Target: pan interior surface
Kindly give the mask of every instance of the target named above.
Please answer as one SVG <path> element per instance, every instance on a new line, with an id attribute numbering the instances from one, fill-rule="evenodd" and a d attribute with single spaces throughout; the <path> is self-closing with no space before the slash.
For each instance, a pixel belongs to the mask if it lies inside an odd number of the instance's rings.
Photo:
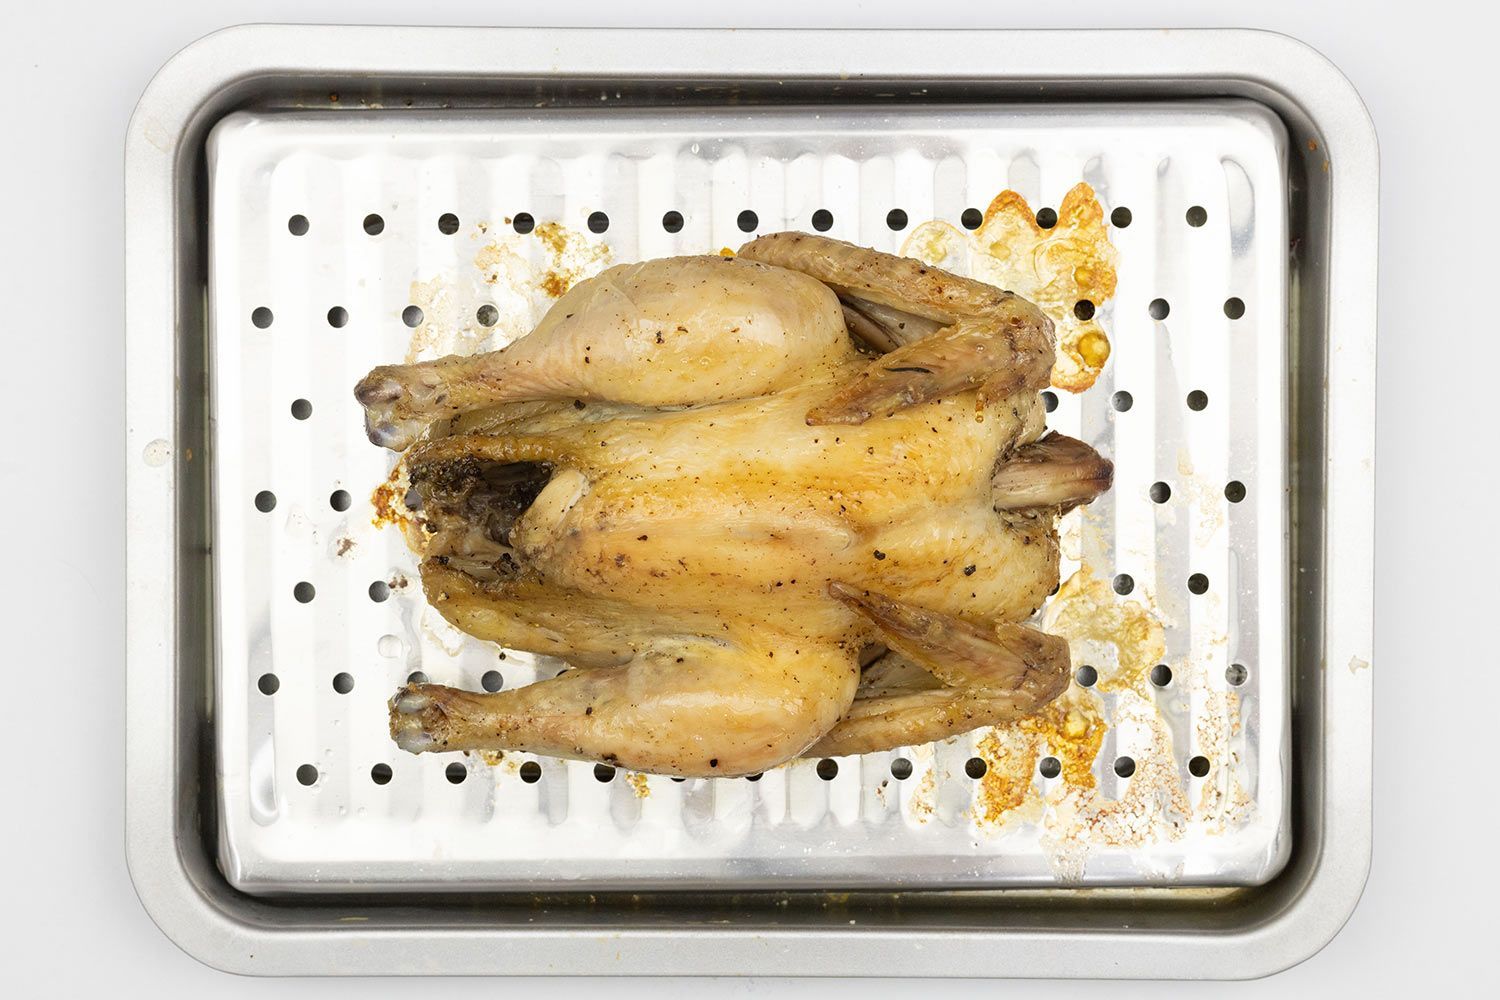
<path id="1" fill-rule="evenodd" d="M 720 110 L 235 112 L 209 137 L 208 266 L 215 628 L 213 699 L 220 867 L 234 887 L 253 894 L 437 890 L 868 889 L 1262 885 L 1289 855 L 1287 162 L 1282 124 L 1258 103 L 1218 99 L 1177 104 Z M 944 268 L 976 267 L 987 209 L 1002 191 L 1017 191 L 1032 214 L 1038 268 L 1066 241 L 1065 197 L 1080 181 L 1092 188 L 1118 262 L 1113 296 L 1067 307 L 1108 334 L 1108 363 L 1084 393 L 1052 389 L 1048 426 L 1091 443 L 1116 463 L 1115 488 L 1063 525 L 1063 607 L 1042 612 L 1079 620 L 1070 706 L 1049 730 L 1015 729 L 861 757 L 801 761 L 752 779 L 679 781 L 533 756 L 404 755 L 388 738 L 385 700 L 412 676 L 474 690 L 499 690 L 555 675 L 564 663 L 466 638 L 427 608 L 401 523 L 412 516 L 393 456 L 368 444 L 350 387 L 374 365 L 498 347 L 527 332 L 563 288 L 611 263 L 736 247 L 755 234 L 803 228 L 891 252 L 918 252 L 923 234 L 944 233 Z"/>

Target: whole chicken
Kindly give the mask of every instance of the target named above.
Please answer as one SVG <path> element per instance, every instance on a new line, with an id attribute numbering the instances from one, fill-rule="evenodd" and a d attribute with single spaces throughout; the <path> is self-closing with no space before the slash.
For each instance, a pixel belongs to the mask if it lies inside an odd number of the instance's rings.
<path id="1" fill-rule="evenodd" d="M 1057 516 L 1109 488 L 1113 466 L 1084 443 L 1045 431 L 1041 396 L 1053 364 L 1052 325 L 1034 305 L 1008 292 L 904 258 L 792 231 L 758 238 L 731 256 L 677 257 L 616 266 L 568 290 L 529 335 L 494 353 L 375 369 L 355 387 L 373 443 L 401 450 L 422 507 L 422 579 L 427 601 L 462 632 L 514 648 L 563 658 L 571 667 L 554 678 L 495 694 L 409 683 L 390 700 L 391 735 L 406 751 L 519 750 L 677 776 L 748 776 L 800 756 L 853 754 L 931 741 L 1033 712 L 1063 691 L 1070 673 L 1067 644 L 1024 623 L 1058 584 Z"/>

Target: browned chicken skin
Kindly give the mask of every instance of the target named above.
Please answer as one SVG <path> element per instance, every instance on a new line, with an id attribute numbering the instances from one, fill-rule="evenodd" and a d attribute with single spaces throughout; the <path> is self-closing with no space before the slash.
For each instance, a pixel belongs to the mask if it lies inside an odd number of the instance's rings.
<path id="1" fill-rule="evenodd" d="M 425 522 L 422 577 L 428 601 L 459 629 L 485 640 L 566 659 L 574 668 L 556 678 L 494 695 L 409 684 L 391 700 L 391 733 L 407 751 L 521 750 L 686 777 L 755 774 L 805 753 L 852 754 L 929 741 L 1026 714 L 1058 695 L 1068 676 L 1067 644 L 1024 624 L 1058 582 L 1056 515 L 1108 488 L 1113 468 L 1085 444 L 1044 431 L 1039 394 L 1053 362 L 1050 322 L 1017 296 L 913 261 L 806 234 L 784 232 L 748 243 L 736 257 L 680 257 L 615 267 L 570 289 L 529 336 L 494 354 L 375 369 L 356 389 L 373 442 L 403 449 Z"/>

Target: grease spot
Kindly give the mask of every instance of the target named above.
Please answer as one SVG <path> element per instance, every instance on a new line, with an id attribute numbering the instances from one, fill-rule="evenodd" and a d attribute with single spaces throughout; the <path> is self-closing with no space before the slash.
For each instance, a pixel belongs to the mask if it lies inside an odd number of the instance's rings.
<path id="1" fill-rule="evenodd" d="M 1053 321 L 1057 335 L 1057 358 L 1052 374 L 1052 385 L 1076 393 L 1091 387 L 1111 354 L 1111 345 L 1098 313 L 1115 292 L 1117 253 L 1110 240 L 1103 210 L 1090 184 L 1080 182 L 1065 195 L 1052 226 L 1041 226 L 1024 197 L 1012 190 L 1002 191 L 989 205 L 977 230 L 971 234 L 938 219 L 917 227 L 903 244 L 901 253 L 1008 290 L 1031 300 Z M 1089 302 L 1089 309 L 1077 309 L 1079 302 Z"/>
<path id="2" fill-rule="evenodd" d="M 169 442 L 165 439 L 159 438 L 148 443 L 143 450 L 143 459 L 148 466 L 159 467 L 163 465 L 169 460 L 171 453 Z"/>

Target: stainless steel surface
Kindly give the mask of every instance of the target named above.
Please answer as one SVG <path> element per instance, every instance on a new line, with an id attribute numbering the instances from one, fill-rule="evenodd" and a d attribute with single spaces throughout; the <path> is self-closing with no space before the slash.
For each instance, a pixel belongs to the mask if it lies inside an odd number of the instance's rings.
<path id="1" fill-rule="evenodd" d="M 1286 172 L 1281 124 L 1261 105 L 1245 101 L 1113 106 L 697 111 L 237 113 L 217 125 L 209 141 L 209 286 L 218 645 L 215 693 L 222 867 L 233 885 L 252 892 L 456 888 L 673 888 L 1256 884 L 1276 874 L 1289 852 L 1285 590 Z M 1109 212 L 1127 206 L 1133 221 L 1109 233 L 1119 253 L 1120 289 L 1098 312 L 1115 345 L 1103 378 L 1084 395 L 1062 392 L 1048 423 L 1116 458 L 1117 489 L 1066 521 L 1064 571 L 1135 580 L 1129 602 L 1164 631 L 1169 682 L 1129 681 L 1109 628 L 1073 644 L 1074 663 L 1096 666 L 1101 684 L 1080 696 L 1108 726 L 1089 781 L 1050 780 L 979 734 L 848 760 L 825 782 L 810 759 L 768 773 L 760 780 L 673 780 L 620 773 L 601 784 L 589 763 L 541 759 L 541 780 L 524 782 L 516 754 L 494 765 L 458 754 L 407 756 L 392 746 L 384 701 L 412 672 L 475 691 L 492 670 L 510 687 L 553 675 L 564 665 L 463 637 L 427 606 L 400 531 L 376 526 L 370 492 L 387 481 L 392 455 L 367 443 L 350 386 L 375 364 L 501 346 L 531 327 L 553 300 L 542 288 L 560 269 L 572 278 L 619 261 L 716 250 L 747 240 L 740 212 L 756 212 L 758 232 L 811 228 L 814 210 L 832 212 L 830 235 L 896 253 L 921 221 L 948 220 L 1012 187 L 1039 208 L 1087 178 Z M 1092 749 L 1052 740 L 1041 755 L 1084 757 Z M 524 211 L 539 229 L 518 235 L 508 220 Z M 675 235 L 660 223 L 669 210 L 685 218 Z M 474 318 L 487 303 L 500 320 L 488 328 Z M 977 756 L 989 771 L 976 781 L 964 768 Z M 586 228 L 592 212 L 608 215 L 606 232 Z M 1238 503 L 1225 498 L 1230 481 L 1250 490 Z M 892 760 L 911 762 L 910 778 L 893 778 Z M 329 307 L 347 310 L 347 326 L 330 326 Z M 1224 315 L 1231 296 L 1246 304 L 1242 318 Z M 1208 576 L 1205 594 L 1188 591 L 1193 573 Z M 893 231 L 889 210 L 906 211 L 909 225 Z M 415 330 L 402 321 L 412 305 L 424 311 Z M 1159 504 L 1148 493 L 1159 481 L 1173 492 Z M 351 495 L 346 511 L 329 504 L 336 489 Z M 1153 300 L 1171 303 L 1165 319 L 1152 318 Z M 1130 410 L 1113 408 L 1116 391 L 1131 394 Z M 1116 775 L 1117 758 L 1135 763 L 1130 778 Z"/>
<path id="2" fill-rule="evenodd" d="M 178 56 L 153 83 L 132 121 L 128 146 L 129 519 L 128 842 L 132 873 L 149 911 L 182 946 L 218 966 L 257 972 L 422 971 L 650 971 L 821 974 L 1246 976 L 1275 970 L 1315 951 L 1346 918 L 1362 887 L 1369 847 L 1369 663 L 1375 148 L 1367 117 L 1346 81 L 1317 55 L 1286 38 L 1248 32 L 1112 33 L 928 33 L 627 32 L 253 27 L 214 35 Z M 503 107 L 673 104 L 880 105 L 911 98 L 976 107 L 1038 94 L 1054 99 L 1244 97 L 1262 101 L 1286 124 L 1291 199 L 1287 358 L 1290 522 L 1286 633 L 1290 638 L 1293 830 L 1287 867 L 1263 886 L 1235 890 L 1127 889 L 972 892 L 573 895 L 551 884 L 552 895 L 305 897 L 269 905 L 235 893 L 212 862 L 220 784 L 210 748 L 229 723 L 212 712 L 211 654 L 228 606 L 211 592 L 221 540 L 209 532 L 209 469 L 221 470 L 224 429 L 208 434 L 208 338 L 202 300 L 207 219 L 202 156 L 208 129 L 234 108 L 271 109 L 339 102 Z M 1117 361 L 1125 358 L 1124 322 L 1115 322 Z M 1257 524 L 1267 524 L 1268 504 L 1256 496 Z"/>

